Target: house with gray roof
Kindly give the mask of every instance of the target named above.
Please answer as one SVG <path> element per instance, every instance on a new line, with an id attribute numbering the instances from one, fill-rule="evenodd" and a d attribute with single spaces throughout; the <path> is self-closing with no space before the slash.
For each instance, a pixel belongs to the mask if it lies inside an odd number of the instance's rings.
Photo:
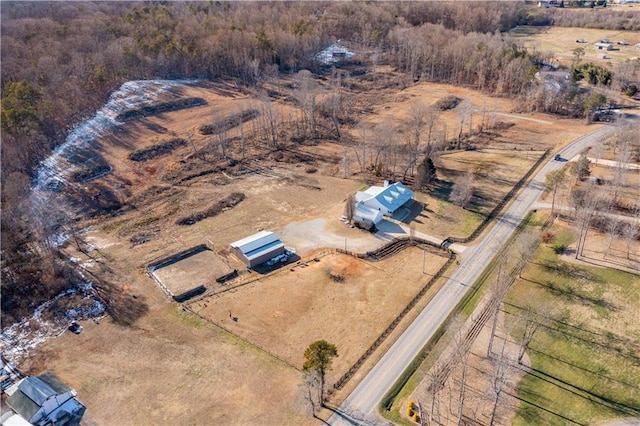
<path id="1" fill-rule="evenodd" d="M 51 373 L 46 373 L 39 376 L 27 377 L 14 384 L 6 392 L 8 396 L 6 403 L 15 413 L 33 425 L 40 426 L 48 425 L 71 426 L 79 425 L 86 410 L 85 406 L 76 399 L 77 392 L 71 388 Z"/>

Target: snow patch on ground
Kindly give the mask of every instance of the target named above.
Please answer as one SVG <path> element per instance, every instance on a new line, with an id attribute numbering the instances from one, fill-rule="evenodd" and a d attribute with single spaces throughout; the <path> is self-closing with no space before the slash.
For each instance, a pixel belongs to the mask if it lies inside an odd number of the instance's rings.
<path id="1" fill-rule="evenodd" d="M 91 283 L 87 282 L 78 288 L 68 289 L 36 308 L 31 316 L 4 329 L 0 335 L 0 351 L 8 358 L 16 362 L 27 356 L 30 351 L 44 343 L 47 339 L 58 337 L 66 331 L 71 321 L 83 320 L 93 318 L 97 318 L 105 314 L 106 307 L 103 302 L 99 300 Z M 55 307 L 65 298 L 75 298 L 80 298 L 80 306 L 70 309 L 63 313 L 55 312 Z"/>

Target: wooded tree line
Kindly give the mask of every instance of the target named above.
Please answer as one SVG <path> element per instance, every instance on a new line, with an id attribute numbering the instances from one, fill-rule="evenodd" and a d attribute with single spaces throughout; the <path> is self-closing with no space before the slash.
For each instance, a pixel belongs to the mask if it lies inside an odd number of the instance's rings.
<path id="1" fill-rule="evenodd" d="M 542 19 L 547 20 L 547 25 L 566 27 L 580 27 L 616 30 L 636 31 L 640 30 L 640 21 L 638 20 L 640 13 L 636 10 L 618 10 L 626 5 L 617 5 L 612 7 L 592 9 L 591 11 L 577 9 L 557 8 L 553 8 L 547 9 L 541 13 Z M 590 5 L 584 4 L 588 7 Z"/>
<path id="2" fill-rule="evenodd" d="M 255 87 L 278 73 L 297 73 L 304 69 L 319 70 L 313 55 L 339 38 L 363 51 L 377 51 L 381 61 L 388 61 L 414 80 L 418 78 L 467 85 L 506 94 L 516 93 L 528 84 L 528 79 L 534 67 L 533 57 L 522 48 L 497 33 L 529 19 L 521 2 L 442 3 L 438 2 L 378 2 L 370 3 L 298 2 L 9 2 L 2 5 L 1 23 L 2 51 L 2 248 L 3 258 L 2 315 L 12 312 L 10 292 L 20 287 L 16 294 L 41 294 L 42 301 L 50 295 L 49 277 L 64 275 L 56 265 L 55 256 L 50 258 L 48 273 L 43 273 L 45 252 L 30 245 L 36 238 L 35 223 L 29 221 L 33 207 L 26 199 L 37 166 L 65 136 L 74 124 L 91 115 L 106 101 L 109 93 L 127 80 L 151 78 L 182 78 L 233 79 L 240 85 Z M 331 84 L 335 87 L 329 101 L 318 105 L 311 95 L 300 96 L 299 101 L 305 111 L 302 133 L 313 135 L 316 131 L 313 110 L 325 114 L 333 124 L 335 134 L 340 137 L 339 112 L 344 107 L 341 76 L 336 76 Z M 266 124 L 274 124 L 277 112 L 265 101 L 262 115 Z M 272 127 L 271 146 L 278 147 L 277 133 Z M 24 268 L 32 268 L 34 273 L 23 273 Z"/>

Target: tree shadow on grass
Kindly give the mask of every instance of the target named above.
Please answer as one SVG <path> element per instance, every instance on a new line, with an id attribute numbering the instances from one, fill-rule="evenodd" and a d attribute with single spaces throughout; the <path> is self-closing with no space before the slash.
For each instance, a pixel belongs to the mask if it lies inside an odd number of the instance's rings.
<path id="1" fill-rule="evenodd" d="M 535 264 L 543 267 L 547 270 L 561 275 L 564 277 L 568 277 L 574 279 L 583 279 L 602 284 L 604 281 L 602 278 L 578 265 L 573 264 L 563 261 L 553 262 L 555 261 L 543 261 Z"/>
<path id="2" fill-rule="evenodd" d="M 587 294 L 570 285 L 568 287 L 564 288 L 550 281 L 545 283 L 525 278 L 520 278 L 523 280 L 544 287 L 553 295 L 566 300 L 567 301 L 577 303 L 581 305 L 606 309 L 610 311 L 619 311 L 621 308 L 602 297 L 598 297 Z"/>
<path id="3" fill-rule="evenodd" d="M 614 382 L 625 387 L 631 388 L 636 391 L 640 391 L 640 387 L 630 383 L 620 380 L 614 378 L 604 374 L 600 371 L 596 371 L 580 366 L 576 364 L 560 358 L 544 351 L 534 348 L 530 347 L 526 350 L 534 352 L 540 355 L 548 358 L 554 361 L 568 366 L 568 367 L 577 369 L 585 373 L 594 375 L 608 381 Z"/>
<path id="4" fill-rule="evenodd" d="M 91 276 L 94 288 L 106 306 L 106 310 L 116 324 L 127 326 L 131 326 L 139 319 L 149 312 L 149 308 L 144 295 L 137 295 L 132 293 L 128 285 L 121 286 L 112 281 L 88 271 L 86 272 Z M 112 274 L 103 268 L 106 275 Z"/>
<path id="5" fill-rule="evenodd" d="M 530 374 L 540 380 L 556 386 L 561 389 L 595 404 L 608 408 L 626 416 L 636 416 L 640 415 L 640 408 L 632 401 L 620 401 L 619 398 L 612 398 L 594 390 L 590 390 L 571 383 L 537 368 L 532 367 L 528 369 Z"/>

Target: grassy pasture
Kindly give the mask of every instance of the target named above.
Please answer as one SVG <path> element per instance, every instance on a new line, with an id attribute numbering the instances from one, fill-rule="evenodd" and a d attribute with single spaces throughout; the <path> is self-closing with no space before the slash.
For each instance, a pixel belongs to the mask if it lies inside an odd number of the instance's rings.
<path id="1" fill-rule="evenodd" d="M 585 28 L 549 27 L 538 27 L 520 26 L 512 30 L 510 34 L 522 40 L 526 47 L 533 48 L 541 52 L 553 52 L 558 64 L 565 67 L 570 67 L 574 58 L 573 50 L 579 47 L 584 48 L 585 52 L 582 62 L 593 62 L 599 65 L 615 64 L 624 62 L 633 58 L 640 57 L 640 50 L 635 45 L 640 42 L 640 33 L 629 31 L 606 30 Z M 614 50 L 610 51 L 599 50 L 593 44 L 604 39 L 609 39 L 614 46 Z M 616 43 L 624 39 L 629 45 L 620 45 Z M 585 39 L 586 43 L 579 43 L 575 40 Z M 602 59 L 601 54 L 607 55 L 607 59 Z"/>
<path id="2" fill-rule="evenodd" d="M 636 416 L 640 414 L 640 298 L 640 276 L 610 269 L 575 264 L 561 258 L 545 245 L 541 245 L 536 255 L 513 286 L 507 297 L 505 308 L 507 315 L 523 316 L 523 308 L 530 305 L 537 309 L 544 306 L 551 313 L 548 322 L 535 334 L 528 353 L 533 370 L 523 378 L 518 387 L 518 396 L 529 403 L 522 402 L 517 410 L 513 425 L 543 424 L 565 424 L 569 421 L 587 424 L 617 417 Z M 566 229 L 556 227 L 552 231 L 567 237 Z"/>

